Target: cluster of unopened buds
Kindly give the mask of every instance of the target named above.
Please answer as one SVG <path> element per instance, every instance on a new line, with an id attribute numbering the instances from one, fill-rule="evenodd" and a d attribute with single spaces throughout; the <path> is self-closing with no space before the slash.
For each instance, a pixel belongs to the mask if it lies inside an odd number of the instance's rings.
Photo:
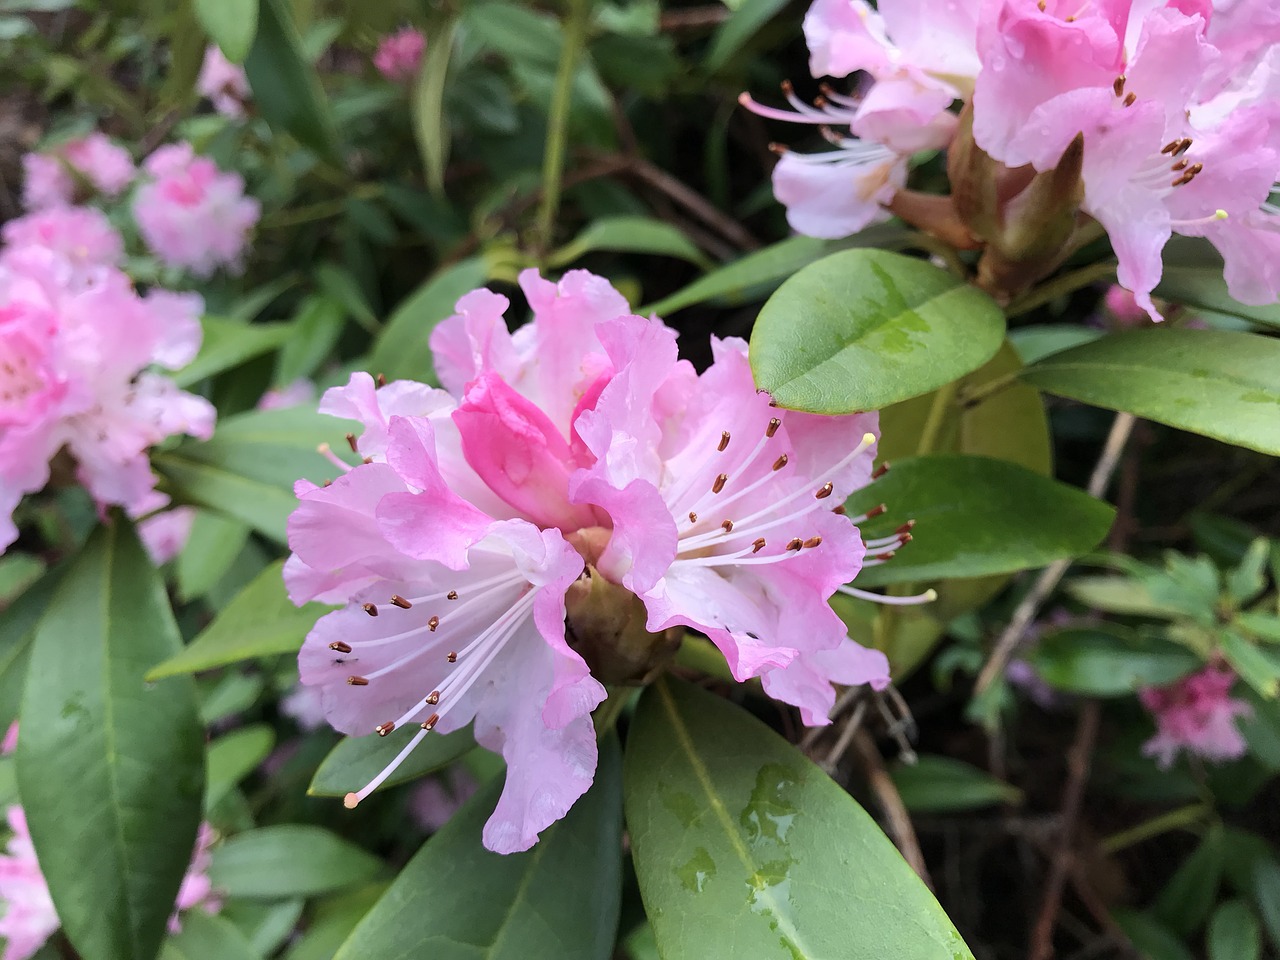
<path id="1" fill-rule="evenodd" d="M 845 585 L 910 538 L 908 524 L 886 538 L 864 542 L 843 501 L 873 478 L 877 415 L 817 416 L 782 410 L 755 387 L 742 340 L 713 340 L 714 361 L 701 375 L 677 356 L 675 332 L 660 321 L 632 315 L 623 297 L 601 277 L 571 271 L 557 285 L 528 270 L 519 279 L 534 319 L 511 335 L 504 316 L 508 299 L 483 289 L 464 296 L 430 338 L 442 390 L 405 380 L 386 383 L 361 372 L 323 396 L 321 411 L 362 424 L 347 440 L 361 462 L 353 467 L 329 452 L 344 473 L 325 486 L 299 481 L 284 576 L 293 600 L 345 604 L 319 620 L 299 655 L 301 680 L 320 689 L 327 720 L 349 735 L 417 728 L 388 767 L 346 802 L 352 807 L 380 785 L 426 735 L 474 725 L 475 738 L 507 760 L 505 788 L 483 835 L 486 846 L 501 853 L 527 849 L 592 783 L 597 737 L 590 716 L 610 685 L 644 683 L 665 666 L 689 627 L 706 635 L 723 654 L 734 679 L 758 678 L 767 694 L 798 707 L 806 724 L 827 724 L 836 684 L 887 685 L 887 658 L 852 641 L 828 601 L 837 590 L 883 602 L 912 603 L 932 599 L 884 597 Z"/>
<path id="2" fill-rule="evenodd" d="M 1077 249 L 1105 229 L 1118 259 L 1117 278 L 1154 320 L 1159 318 L 1150 296 L 1162 274 L 1161 251 L 1172 233 L 1205 237 L 1218 247 L 1232 296 L 1248 304 L 1270 303 L 1280 295 L 1280 210 L 1271 199 L 1280 171 L 1280 10 L 1272 0 L 1178 0 L 1094 2 L 1067 0 L 883 0 L 874 8 L 863 0 L 814 0 L 803 23 L 814 77 L 844 78 L 861 71 L 869 80 L 852 96 L 828 88 L 812 107 L 785 90 L 791 111 L 763 106 L 744 93 L 742 105 L 766 117 L 820 126 L 837 149 L 811 155 L 782 150 L 773 185 L 796 231 L 836 239 L 895 214 L 956 248 L 982 250 L 977 282 L 1005 300 L 1059 267 Z M 928 195 L 905 189 L 913 154 L 946 148 L 951 196 Z"/>

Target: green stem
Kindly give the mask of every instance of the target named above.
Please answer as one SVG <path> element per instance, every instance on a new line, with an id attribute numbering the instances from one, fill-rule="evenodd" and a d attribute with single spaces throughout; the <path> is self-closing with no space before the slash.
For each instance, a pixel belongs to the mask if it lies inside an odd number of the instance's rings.
<path id="1" fill-rule="evenodd" d="M 1107 837 L 1099 845 L 1101 851 L 1107 855 L 1112 855 L 1128 847 L 1174 829 L 1190 829 L 1200 822 L 1212 809 L 1208 803 L 1198 802 L 1174 810 Z"/>
<path id="2" fill-rule="evenodd" d="M 568 0 L 569 8 L 563 31 L 563 41 L 550 108 L 542 174 L 542 189 L 536 225 L 535 248 L 540 256 L 551 246 L 560 203 L 574 75 L 580 55 L 585 45 L 591 0 Z"/>
<path id="3" fill-rule="evenodd" d="M 1014 372 L 993 379 L 964 392 L 960 397 L 960 403 L 965 408 L 971 408 L 978 405 L 994 395 L 1014 385 L 1019 380 L 1019 372 Z"/>
<path id="4" fill-rule="evenodd" d="M 1115 279 L 1116 263 L 1104 262 L 1087 266 L 1062 275 L 1030 291 L 1012 302 L 1006 310 L 1006 317 L 1012 318 L 1031 311 L 1059 297 L 1099 281 Z"/>
<path id="5" fill-rule="evenodd" d="M 637 688 L 628 686 L 609 686 L 607 698 L 597 706 L 592 715 L 598 739 L 603 739 L 616 725 L 617 721 L 630 703 L 637 692 Z"/>
<path id="6" fill-rule="evenodd" d="M 916 454 L 923 455 L 935 452 L 946 417 L 955 399 L 961 382 L 956 380 L 940 388 L 936 391 L 925 423 L 920 434 Z"/>

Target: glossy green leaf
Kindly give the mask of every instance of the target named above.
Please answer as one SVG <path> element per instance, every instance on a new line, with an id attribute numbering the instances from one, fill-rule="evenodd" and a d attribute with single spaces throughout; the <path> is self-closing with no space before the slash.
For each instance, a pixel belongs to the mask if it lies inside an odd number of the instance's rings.
<path id="1" fill-rule="evenodd" d="M 1057 559 L 1081 555 L 1095 547 L 1108 532 L 1115 510 L 1078 490 L 1003 460 L 941 453 L 897 462 L 883 478 L 855 493 L 845 505 L 850 516 L 861 515 L 882 502 L 889 508 L 883 518 L 863 524 L 864 535 L 871 538 L 888 532 L 909 518 L 917 520 L 912 539 L 889 563 L 863 569 L 856 580 L 859 587 L 950 577 L 973 577 L 1043 566 Z"/>
<path id="2" fill-rule="evenodd" d="M 319 155 L 335 163 L 339 162 L 336 129 L 319 79 L 304 53 L 301 40 L 287 0 L 260 0 L 259 24 L 255 40 L 244 63 L 256 108 L 274 131 L 286 131 Z"/>
<path id="3" fill-rule="evenodd" d="M 409 378 L 428 383 L 435 383 L 429 340 L 434 327 L 441 321 L 453 314 L 456 301 L 464 294 L 484 284 L 488 277 L 488 270 L 482 258 L 472 258 L 452 265 L 436 273 L 400 304 L 391 316 L 376 343 L 369 361 L 369 369 L 390 379 Z"/>
<path id="4" fill-rule="evenodd" d="M 174 380 L 180 387 L 189 387 L 203 380 L 278 348 L 287 341 L 294 329 L 288 324 L 280 323 L 249 324 L 206 315 L 202 320 L 203 337 L 200 350 L 195 359 L 184 368 L 174 374 Z"/>
<path id="5" fill-rule="evenodd" d="M 763 306 L 751 335 L 750 360 L 757 384 L 785 408 L 824 414 L 842 414 L 875 409 L 933 390 L 981 367 L 996 353 L 1004 339 L 1005 326 L 1002 311 L 988 295 L 928 262 L 878 250 L 853 250 L 836 253 L 802 269 L 784 283 Z"/>
<path id="6" fill-rule="evenodd" d="M 219 514 L 202 510 L 197 512 L 186 545 L 175 560 L 178 593 L 181 600 L 188 601 L 203 595 L 217 584 L 230 569 L 243 550 L 250 534 L 249 528 L 243 524 Z"/>
<path id="7" fill-rule="evenodd" d="M 1120 576 L 1086 576 L 1073 579 L 1066 586 L 1067 592 L 1074 598 L 1089 607 L 1113 613 L 1173 620 L 1184 615 L 1185 611 L 1165 604 L 1153 598 L 1149 589 L 1140 579 Z"/>
<path id="8" fill-rule="evenodd" d="M 1130 695 L 1142 687 L 1166 684 L 1183 676 L 1200 666 L 1200 659 L 1180 645 L 1153 638 L 1142 638 L 1121 626 L 1064 629 L 1047 634 L 1028 656 L 1040 677 L 1056 689 L 1093 696 L 1111 696 Z"/>
<path id="9" fill-rule="evenodd" d="M 1023 793 L 1016 788 L 965 762 L 944 756 L 920 755 L 915 763 L 899 765 L 893 769 L 891 776 L 907 809 L 912 812 L 925 813 L 970 810 L 998 804 L 1020 803 Z"/>
<path id="10" fill-rule="evenodd" d="M 64 575 L 36 632 L 23 702 L 22 734 L 18 749 L 19 786 L 36 849 L 64 930 L 84 960 L 146 960 L 155 956 L 193 847 L 200 818 L 204 774 L 203 731 L 198 719 L 194 684 L 186 677 L 149 684 L 143 678 L 148 666 L 179 648 L 179 637 L 162 583 L 130 525 L 118 517 L 98 528 Z"/>
<path id="11" fill-rule="evenodd" d="M 1094 341 L 1103 335 L 1102 330 L 1071 324 L 1037 324 L 1010 331 L 1008 339 L 1024 363 L 1030 364 L 1060 351 Z"/>
<path id="12" fill-rule="evenodd" d="M 274 898 L 315 895 L 368 881 L 383 871 L 383 862 L 363 849 L 320 827 L 297 824 L 284 824 L 242 832 L 224 840 L 214 848 L 209 876 L 214 887 L 233 897 Z"/>
<path id="13" fill-rule="evenodd" d="M 453 52 L 453 40 L 458 21 L 456 17 L 450 16 L 437 22 L 431 34 L 431 39 L 413 89 L 412 108 L 413 129 L 423 161 L 427 182 L 436 193 L 443 193 L 444 173 L 449 151 L 450 133 L 444 110 L 444 100 L 446 81 Z"/>
<path id="14" fill-rule="evenodd" d="M 308 794 L 322 796 L 341 796 L 361 790 L 394 759 L 412 737 L 417 729 L 405 727 L 392 732 L 385 737 L 374 735 L 343 738 L 319 765 L 308 789 Z M 446 766 L 476 747 L 470 727 L 445 734 L 433 734 L 422 741 L 383 783 L 383 788 L 405 782 Z"/>
<path id="15" fill-rule="evenodd" d="M 311 378 L 332 352 L 344 328 L 347 313 L 340 302 L 326 295 L 317 295 L 305 299 L 292 323 L 292 334 L 282 347 L 277 358 L 276 383 L 286 385 L 305 378 Z"/>
<path id="16" fill-rule="evenodd" d="M 284 956 L 284 960 L 333 960 L 338 950 L 358 923 L 372 908 L 389 884 L 385 883 L 371 883 L 316 902 L 305 931 L 294 942 Z"/>
<path id="17" fill-rule="evenodd" d="M 1022 377 L 1044 390 L 1097 406 L 1126 411 L 1158 422 L 1274 455 L 1280 454 L 1280 381 L 1274 372 L 1280 368 L 1280 341 L 1252 334 L 1162 327 L 1116 333 L 1085 345 L 1057 353 L 1025 369 Z"/>
<path id="18" fill-rule="evenodd" d="M 1280 327 L 1280 304 L 1244 305 L 1230 296 L 1225 279 L 1222 258 L 1206 239 L 1175 236 L 1167 245 L 1164 252 L 1165 265 L 1160 282 L 1153 292 L 1154 296 L 1180 304 L 1244 318 L 1273 327 Z"/>
<path id="19" fill-rule="evenodd" d="M 717 72 L 750 40 L 765 23 L 786 6 L 786 0 L 743 0 L 728 19 L 718 28 L 703 62 L 703 68 L 709 73 Z"/>
<path id="20" fill-rule="evenodd" d="M 243 779 L 260 765 L 275 745 L 275 734 L 271 727 L 265 724 L 255 724 L 231 732 L 215 739 L 209 746 L 207 754 L 207 766 L 205 810 L 211 810 Z"/>
<path id="21" fill-rule="evenodd" d="M 221 419 L 213 438 L 205 442 L 186 441 L 175 449 L 153 455 L 153 465 L 166 479 L 177 500 L 204 506 L 238 520 L 279 543 L 286 543 L 286 520 L 297 504 L 292 484 L 303 478 L 320 483 L 335 476 L 339 471 L 316 450 L 320 442 L 345 449 L 344 434 L 354 426 L 351 422 L 319 414 L 313 408 L 297 408 L 250 412 Z"/>
<path id="22" fill-rule="evenodd" d="M 298 608 L 288 599 L 282 577 L 283 561 L 275 561 L 264 569 L 192 642 L 175 655 L 152 667 L 147 676 L 149 680 L 215 668 L 248 659 L 297 652 L 310 629 L 330 608 L 316 602 Z"/>
<path id="23" fill-rule="evenodd" d="M 260 956 L 242 932 L 226 918 L 219 916 L 212 916 L 198 909 L 186 912 L 182 918 L 182 930 L 167 940 L 160 955 L 161 960 L 261 960 Z"/>
<path id="24" fill-rule="evenodd" d="M 677 227 L 664 221 L 642 216 L 616 216 L 597 220 L 589 225 L 570 242 L 552 254 L 548 259 L 549 266 L 562 267 L 572 263 L 589 253 L 597 251 L 613 251 L 671 256 L 697 264 L 706 264 L 706 257 Z"/>
<path id="25" fill-rule="evenodd" d="M 39 580 L 47 569 L 46 563 L 38 557 L 29 554 L 16 552 L 0 556 L 0 611 L 6 608 L 29 587 Z"/>
<path id="26" fill-rule="evenodd" d="M 890 957 L 917 960 L 959 960 L 973 957 L 944 913 L 881 830 L 857 803 L 797 750 L 738 707 L 688 684 L 663 678 L 645 691 L 629 732 L 624 774 L 626 819 L 642 896 L 663 960 L 716 960 L 749 956 L 758 960 L 885 960 Z"/>
<path id="27" fill-rule="evenodd" d="M 481 848 L 482 829 L 493 810 L 502 787 L 500 778 L 480 790 L 414 857 L 339 950 L 335 960 L 412 960 L 419 957 L 444 960 L 608 960 L 613 956 L 619 914 L 622 858 L 620 761 L 616 739 L 602 741 L 594 785 L 574 804 L 565 818 L 549 827 L 530 851 L 503 856 Z"/>
<path id="28" fill-rule="evenodd" d="M 293 939 L 306 902 L 302 897 L 276 901 L 240 900 L 231 901 L 223 905 L 220 915 L 236 925 L 258 955 L 262 957 L 272 957 L 282 944 Z"/>
<path id="29" fill-rule="evenodd" d="M 257 32 L 259 8 L 259 0 L 194 0 L 194 7 L 197 18 L 207 34 L 221 49 L 226 58 L 235 63 L 241 63 L 248 54 Z"/>
<path id="30" fill-rule="evenodd" d="M 1207 949 L 1209 960 L 1257 960 L 1261 955 L 1261 933 L 1257 917 L 1242 900 L 1230 900 L 1221 904 L 1210 919 L 1207 936 Z"/>

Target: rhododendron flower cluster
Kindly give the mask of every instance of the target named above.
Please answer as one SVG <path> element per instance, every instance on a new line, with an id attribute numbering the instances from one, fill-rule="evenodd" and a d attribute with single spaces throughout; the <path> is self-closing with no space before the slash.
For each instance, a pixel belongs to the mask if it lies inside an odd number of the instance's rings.
<path id="1" fill-rule="evenodd" d="M 250 233 L 260 214 L 259 202 L 244 195 L 244 183 L 239 174 L 221 171 L 211 158 L 196 155 L 188 142 L 160 147 L 143 163 L 147 179 L 138 189 L 132 208 L 146 246 L 166 265 L 188 270 L 199 277 L 207 277 L 219 267 L 238 268 Z"/>
<path id="2" fill-rule="evenodd" d="M 1213 761 L 1236 759 L 1245 753 L 1246 743 L 1235 723 L 1236 718 L 1249 715 L 1252 709 L 1246 702 L 1230 697 L 1230 691 L 1236 680 L 1234 672 L 1226 666 L 1211 664 L 1203 669 L 1166 686 L 1146 689 L 1139 694 L 1141 702 L 1157 721 L 1157 734 L 1142 747 L 1144 754 L 1156 757 L 1161 767 L 1169 767 L 1180 750 Z"/>
<path id="3" fill-rule="evenodd" d="M 606 696 L 605 682 L 635 681 L 660 664 L 667 630 L 692 626 L 712 639 L 737 680 L 759 677 L 770 695 L 799 707 L 807 724 L 827 723 L 836 684 L 888 683 L 886 657 L 854 643 L 827 601 L 843 587 L 866 565 L 881 562 L 907 535 L 866 542 L 841 505 L 849 492 L 869 482 L 876 443 L 877 415 L 823 417 L 781 410 L 754 387 L 742 340 L 714 341 L 715 362 L 701 375 L 677 356 L 675 332 L 660 321 L 632 315 L 623 297 L 601 278 L 575 270 L 555 284 L 528 270 L 519 277 L 534 320 L 510 334 L 506 298 L 483 289 L 467 294 L 430 338 L 442 390 L 405 380 L 379 385 L 363 372 L 324 394 L 321 411 L 360 422 L 363 432 L 347 439 L 362 461 L 325 486 L 300 481 L 285 576 L 292 599 L 346 604 L 320 620 L 299 653 L 301 680 L 321 689 L 326 717 L 351 735 L 417 728 L 395 761 L 347 803 L 358 804 L 432 731 L 452 731 L 473 723 L 476 740 L 507 759 L 505 790 L 483 833 L 486 847 L 503 853 L 525 849 L 587 789 L 594 775 L 597 746 L 590 713 Z M 624 675 L 581 611 L 603 592 L 620 628 L 639 649 L 651 643 L 656 663 L 637 657 L 635 675 Z"/>
<path id="4" fill-rule="evenodd" d="M 400 82 L 411 79 L 417 74 L 426 46 L 426 38 L 422 32 L 412 27 L 406 27 L 381 39 L 373 58 L 374 65 L 381 74 L 389 80 Z"/>
<path id="5" fill-rule="evenodd" d="M 245 116 L 245 105 L 251 95 L 247 77 L 242 67 L 229 61 L 216 45 L 210 45 L 206 50 L 196 85 L 197 92 L 210 101 L 218 113 L 231 118 L 239 118 Z"/>
<path id="6" fill-rule="evenodd" d="M 108 197 L 117 197 L 131 184 L 137 172 L 128 152 L 101 133 L 95 132 L 84 137 L 67 142 L 47 153 L 29 153 L 24 158 L 24 204 L 30 211 L 70 205 L 75 202 L 78 189 L 76 177 L 82 178 L 91 188 Z"/>
<path id="7" fill-rule="evenodd" d="M 815 0 L 804 23 L 814 76 L 843 77 L 862 70 L 872 83 L 852 98 L 831 90 L 813 107 L 788 94 L 792 112 L 761 106 L 744 94 L 742 103 L 765 116 L 850 130 L 851 137 L 828 133 L 837 150 L 810 155 L 785 152 L 774 174 L 775 190 L 796 230 L 819 237 L 842 237 L 882 218 L 906 182 L 908 158 L 913 151 L 944 146 L 959 133 L 952 103 L 969 103 L 972 142 L 1006 170 L 1053 171 L 1080 140 L 1078 207 L 1106 229 L 1118 258 L 1118 280 L 1154 320 L 1160 319 L 1149 296 L 1162 273 L 1161 252 L 1172 232 L 1209 238 L 1225 258 L 1228 289 L 1241 302 L 1270 303 L 1280 294 L 1280 210 L 1270 199 L 1280 168 L 1280 16 L 1266 0 L 1247 0 L 1215 9 L 1205 0 L 1081 4 L 1072 0 L 996 0 L 932 3 L 921 0 L 884 0 L 874 9 L 862 0 Z M 976 174 L 986 183 L 998 176 L 986 167 Z M 999 217 L 1017 214 L 1016 205 L 1007 205 Z"/>

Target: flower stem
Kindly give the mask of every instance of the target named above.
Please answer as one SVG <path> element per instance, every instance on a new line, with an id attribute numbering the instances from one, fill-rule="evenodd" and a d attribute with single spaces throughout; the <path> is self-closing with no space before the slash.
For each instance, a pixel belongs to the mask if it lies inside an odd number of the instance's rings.
<path id="1" fill-rule="evenodd" d="M 1115 279 L 1116 264 L 1108 261 L 1087 266 L 1062 275 L 1028 292 L 1011 303 L 1005 310 L 1007 318 L 1019 316 L 1046 304 L 1059 297 L 1099 281 Z"/>
<path id="2" fill-rule="evenodd" d="M 938 444 L 943 426 L 955 399 L 960 386 L 960 381 L 956 380 L 936 390 L 925 424 L 922 429 L 917 446 L 917 456 L 934 452 Z"/>
<path id="3" fill-rule="evenodd" d="M 1131 827 L 1103 839 L 1099 846 L 1100 850 L 1106 855 L 1112 855 L 1128 847 L 1176 829 L 1193 829 L 1211 810 L 1211 806 L 1203 801 L 1184 806 Z"/>
<path id="4" fill-rule="evenodd" d="M 550 108 L 542 174 L 542 188 L 535 233 L 535 248 L 540 258 L 551 244 L 560 203 L 574 75 L 586 38 L 590 0 L 568 0 L 568 13 L 564 24 L 563 41 Z"/>

